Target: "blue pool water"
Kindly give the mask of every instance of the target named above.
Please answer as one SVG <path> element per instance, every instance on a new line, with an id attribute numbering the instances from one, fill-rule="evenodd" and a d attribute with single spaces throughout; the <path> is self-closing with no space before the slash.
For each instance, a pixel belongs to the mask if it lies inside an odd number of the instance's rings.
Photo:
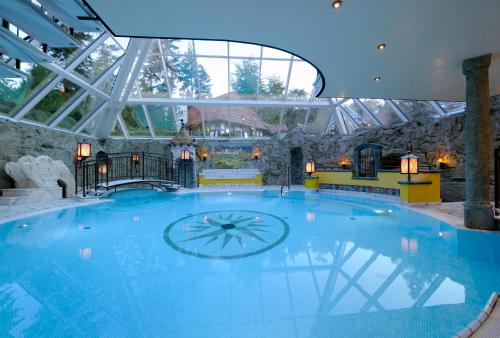
<path id="1" fill-rule="evenodd" d="M 457 230 L 444 223 L 394 204 L 345 196 L 313 193 L 291 193 L 281 198 L 277 192 L 247 193 L 208 193 L 177 195 L 144 190 L 132 190 L 112 194 L 113 201 L 92 206 L 67 209 L 0 225 L 0 337 L 35 337 L 449 337 L 464 327 L 480 312 L 491 293 L 500 290 L 500 237 L 496 234 Z"/>

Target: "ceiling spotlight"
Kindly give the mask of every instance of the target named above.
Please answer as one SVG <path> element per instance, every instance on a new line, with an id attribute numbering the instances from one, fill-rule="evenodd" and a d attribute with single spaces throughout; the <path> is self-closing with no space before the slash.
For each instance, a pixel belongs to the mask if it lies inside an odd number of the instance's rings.
<path id="1" fill-rule="evenodd" d="M 375 82 L 377 82 L 381 81 L 381 77 L 380 76 L 376 76 L 374 79 Z"/>
<path id="2" fill-rule="evenodd" d="M 333 1 L 332 5 L 333 9 L 339 9 L 342 5 L 342 1 L 340 0 L 337 0 Z"/>
<path id="3" fill-rule="evenodd" d="M 379 50 L 384 50 L 386 48 L 386 44 L 384 43 L 382 43 L 378 45 L 377 48 Z"/>

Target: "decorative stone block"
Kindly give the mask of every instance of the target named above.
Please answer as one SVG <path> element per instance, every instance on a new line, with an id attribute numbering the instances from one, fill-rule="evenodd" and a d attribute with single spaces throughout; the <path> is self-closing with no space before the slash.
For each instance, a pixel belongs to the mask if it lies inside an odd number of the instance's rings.
<path id="1" fill-rule="evenodd" d="M 47 156 L 40 156 L 36 157 L 30 156 L 23 156 L 16 162 L 8 162 L 5 166 L 5 172 L 15 180 L 17 188 L 57 188 L 61 191 L 59 183 L 61 183 L 65 185 L 67 197 L 75 194 L 75 179 L 66 165 L 61 161 L 55 161 L 51 158 Z M 55 191 L 55 189 L 47 189 L 46 192 L 51 191 Z"/>

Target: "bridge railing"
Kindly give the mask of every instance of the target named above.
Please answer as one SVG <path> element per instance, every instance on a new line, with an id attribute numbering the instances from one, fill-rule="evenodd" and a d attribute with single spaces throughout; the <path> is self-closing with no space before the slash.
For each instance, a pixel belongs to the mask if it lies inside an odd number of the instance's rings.
<path id="1" fill-rule="evenodd" d="M 160 154 L 142 152 L 120 153 L 111 153 L 111 154 L 100 152 L 93 158 L 89 158 L 84 161 L 79 161 L 75 162 L 75 173 L 76 193 L 82 193 L 84 197 L 91 190 L 97 191 L 100 185 L 107 185 L 111 182 L 119 180 L 127 180 L 140 179 L 145 180 L 149 179 L 164 180 L 172 180 L 173 176 L 173 172 L 172 161 L 164 155 Z"/>

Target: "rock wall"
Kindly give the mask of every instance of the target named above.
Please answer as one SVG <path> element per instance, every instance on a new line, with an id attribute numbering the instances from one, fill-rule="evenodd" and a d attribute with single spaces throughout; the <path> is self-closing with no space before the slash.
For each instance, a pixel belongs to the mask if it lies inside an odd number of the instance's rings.
<path id="1" fill-rule="evenodd" d="M 12 161 L 15 162 L 21 157 L 27 155 L 37 156 L 46 155 L 56 160 L 62 160 L 73 172 L 73 156 L 75 152 L 77 142 L 85 140 L 83 137 L 52 130 L 0 120 L 0 189 L 14 187 L 14 182 L 5 172 L 5 164 Z M 93 155 L 99 151 L 103 151 L 111 153 L 141 151 L 164 154 L 170 155 L 168 141 L 134 140 L 109 139 L 105 140 L 86 139 L 92 146 L 92 153 Z"/>
<path id="2" fill-rule="evenodd" d="M 465 197 L 465 171 L 464 118 L 463 113 L 443 118 L 422 117 L 411 122 L 393 126 L 389 128 L 375 128 L 360 130 L 350 135 L 328 135 L 321 136 L 304 134 L 301 129 L 295 129 L 284 137 L 263 141 L 256 142 L 262 152 L 262 157 L 258 162 L 258 167 L 262 171 L 265 184 L 286 184 L 286 172 L 291 159 L 290 150 L 295 147 L 303 147 L 303 167 L 307 160 L 312 160 L 319 164 L 338 165 L 341 159 L 352 159 L 354 147 L 363 143 L 376 143 L 383 146 L 382 156 L 386 165 L 396 159 L 406 151 L 407 145 L 411 143 L 412 152 L 420 158 L 422 164 L 428 164 L 438 168 L 438 158 L 445 158 L 450 167 L 443 169 L 441 191 L 443 201 L 463 201 Z M 500 96 L 492 99 L 492 121 L 494 128 L 494 148 L 500 147 Z M 491 192 L 493 200 L 494 169 L 492 160 L 491 166 Z"/>
<path id="3" fill-rule="evenodd" d="M 261 158 L 255 163 L 263 174 L 264 184 L 287 184 L 287 169 L 291 161 L 290 149 L 297 147 L 302 148 L 302 171 L 306 160 L 313 160 L 318 164 L 337 164 L 343 158 L 351 159 L 354 147 L 362 143 L 377 143 L 383 146 L 383 159 L 395 158 L 405 152 L 407 144 L 411 143 L 414 153 L 421 158 L 421 162 L 437 166 L 437 158 L 444 156 L 451 166 L 443 171 L 442 180 L 442 197 L 444 201 L 460 201 L 465 199 L 465 174 L 464 157 L 465 151 L 463 127 L 464 114 L 460 114 L 440 119 L 422 117 L 406 124 L 395 125 L 390 128 L 374 128 L 358 131 L 350 135 L 325 135 L 321 136 L 304 134 L 300 129 L 294 130 L 284 137 L 275 137 L 269 140 L 263 140 L 256 142 L 261 152 Z M 0 120 L 0 189 L 14 187 L 14 182 L 4 171 L 5 164 L 10 161 L 17 161 L 21 156 L 30 155 L 35 156 L 46 155 L 56 160 L 62 160 L 71 170 L 73 166 L 73 155 L 78 141 L 83 141 L 82 137 L 66 133 Z M 100 150 L 111 153 L 122 152 L 141 151 L 165 154 L 170 154 L 168 141 L 136 140 L 123 140 L 119 139 L 97 140 L 87 139 L 92 145 L 92 154 Z M 492 121 L 494 129 L 494 148 L 500 147 L 500 95 L 491 99 Z M 493 161 L 491 166 L 491 192 L 493 197 Z M 207 164 L 201 164 L 200 168 Z"/>

